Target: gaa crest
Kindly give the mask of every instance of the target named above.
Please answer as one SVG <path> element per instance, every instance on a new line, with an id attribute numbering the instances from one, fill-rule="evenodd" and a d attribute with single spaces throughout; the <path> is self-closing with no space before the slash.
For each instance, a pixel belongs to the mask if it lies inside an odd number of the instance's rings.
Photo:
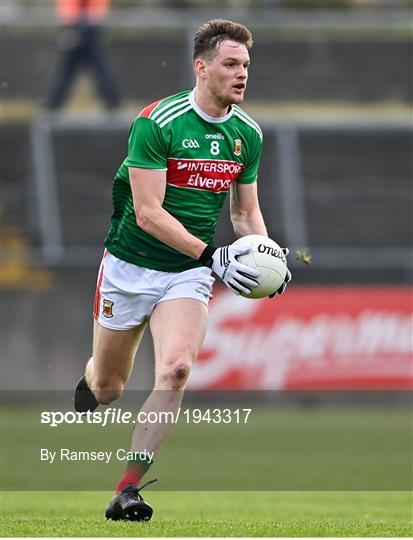
<path id="1" fill-rule="evenodd" d="M 242 143 L 241 139 L 234 139 L 234 155 L 239 156 L 241 155 L 242 147 Z"/>
<path id="2" fill-rule="evenodd" d="M 113 308 L 114 302 L 111 301 L 106 299 L 103 299 L 103 306 L 102 313 L 104 317 L 109 318 L 113 317 Z"/>

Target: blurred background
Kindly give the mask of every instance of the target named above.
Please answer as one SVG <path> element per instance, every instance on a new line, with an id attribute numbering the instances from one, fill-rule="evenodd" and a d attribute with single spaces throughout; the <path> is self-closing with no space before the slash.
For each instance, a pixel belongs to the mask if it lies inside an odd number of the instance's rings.
<path id="1" fill-rule="evenodd" d="M 214 17 L 225 17 L 249 25 L 255 40 L 245 109 L 263 126 L 265 144 L 259 179 L 261 205 L 271 238 L 290 248 L 289 262 L 295 279 L 281 298 L 252 301 L 237 297 L 217 282 L 205 342 L 193 371 L 183 406 L 252 408 L 249 423 L 180 422 L 153 470 L 161 489 L 372 490 L 411 490 L 412 456 L 411 390 L 413 386 L 412 307 L 413 89 L 412 2 L 405 0 L 337 0 L 327 1 L 263 0 L 127 0 L 1 0 L 2 38 L 1 178 L 3 187 L 0 220 L 2 234 L 1 289 L 1 369 L 5 411 L 2 416 L 4 489 L 83 489 L 88 477 L 87 489 L 110 489 L 123 465 L 49 464 L 39 461 L 40 448 L 112 449 L 121 444 L 128 447 L 130 426 L 74 426 L 54 428 L 40 424 L 39 400 L 53 410 L 72 410 L 72 392 L 92 351 L 92 309 L 96 278 L 111 213 L 111 181 L 126 153 L 129 124 L 146 104 L 194 85 L 191 58 L 193 34 L 198 25 Z M 115 406 L 137 408 L 151 387 L 153 378 L 152 342 L 148 331 L 144 338 L 126 396 Z M 226 206 L 217 232 L 217 245 L 234 241 Z M 313 261 L 306 267 L 295 258 L 297 249 L 309 248 Z M 185 459 L 185 475 L 176 475 L 176 465 Z M 205 467 L 213 455 L 215 467 Z"/>
<path id="2" fill-rule="evenodd" d="M 111 0 L 100 0 L 87 8 L 80 0 L 67 0 L 65 7 L 51 0 L 2 0 L 1 153 L 2 200 L 0 214 L 2 237 L 1 289 L 3 389 L 70 389 L 75 385 L 91 352 L 93 298 L 97 272 L 111 213 L 111 188 L 113 176 L 126 154 L 129 124 L 146 104 L 194 85 L 191 60 L 193 34 L 198 25 L 214 17 L 229 18 L 248 25 L 255 37 L 247 98 L 243 107 L 263 126 L 264 149 L 259 182 L 260 199 L 270 236 L 282 245 L 288 245 L 294 281 L 285 297 L 272 302 L 237 299 L 218 285 L 206 342 L 193 376 L 193 388 L 281 389 L 286 388 L 353 388 L 405 389 L 412 387 L 412 263 L 413 95 L 412 2 L 408 0 L 338 0 L 326 1 L 264 0 Z M 151 339 L 147 334 L 129 387 L 150 388 L 153 373 Z M 234 238 L 226 207 L 218 229 L 217 245 L 233 242 Z M 296 249 L 308 247 L 312 254 L 312 265 L 304 266 L 295 259 Z"/>

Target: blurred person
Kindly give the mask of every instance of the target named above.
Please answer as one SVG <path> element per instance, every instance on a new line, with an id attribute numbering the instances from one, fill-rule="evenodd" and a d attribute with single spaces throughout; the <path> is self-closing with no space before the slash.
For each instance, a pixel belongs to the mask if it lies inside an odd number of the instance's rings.
<path id="1" fill-rule="evenodd" d="M 213 245 L 217 219 L 227 195 L 231 194 L 231 217 L 236 238 L 251 234 L 268 235 L 257 197 L 257 176 L 262 147 L 262 132 L 257 123 L 238 106 L 243 102 L 250 62 L 249 50 L 253 42 L 251 33 L 245 26 L 217 18 L 202 25 L 195 35 L 193 57 L 196 85 L 193 91 L 188 90 L 155 102 L 143 109 L 132 125 L 129 136 L 128 154 L 116 174 L 113 186 L 114 209 L 99 272 L 95 299 L 93 353 L 75 391 L 74 405 L 78 412 L 92 411 L 100 404 L 108 404 L 120 397 L 131 373 L 135 355 L 145 328 L 149 322 L 154 344 L 155 366 L 155 387 L 138 414 L 165 412 L 177 413 L 193 362 L 196 358 L 205 334 L 214 273 L 236 294 L 249 293 L 257 283 L 258 271 L 237 261 L 237 256 L 249 252 L 249 247 L 229 245 L 220 248 Z M 106 518 L 114 520 L 150 520 L 153 508 L 142 499 L 139 484 L 172 428 L 173 423 L 149 423 L 144 420 L 136 422 L 132 436 L 131 457 L 106 512 Z M 288 272 L 284 283 L 271 297 L 283 292 L 292 275 Z"/>
<path id="2" fill-rule="evenodd" d="M 101 41 L 101 33 L 100 24 L 110 8 L 110 0 L 56 0 L 57 15 L 62 27 L 59 39 L 59 45 L 61 56 L 56 80 L 47 103 L 49 109 L 58 109 L 63 105 L 73 84 L 76 75 L 82 68 L 87 67 L 92 73 L 99 93 L 108 109 L 114 109 L 120 105 L 120 97 L 118 89 L 108 67 Z"/>

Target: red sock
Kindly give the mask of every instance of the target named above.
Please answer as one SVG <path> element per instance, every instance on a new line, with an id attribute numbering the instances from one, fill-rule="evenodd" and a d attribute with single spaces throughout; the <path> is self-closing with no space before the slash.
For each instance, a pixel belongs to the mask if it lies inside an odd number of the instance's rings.
<path id="1" fill-rule="evenodd" d="M 153 462 L 150 460 L 146 461 L 138 459 L 129 460 L 124 474 L 117 486 L 115 492 L 117 493 L 123 490 L 127 485 L 132 484 L 136 487 L 138 487 L 140 481 L 149 468 Z"/>

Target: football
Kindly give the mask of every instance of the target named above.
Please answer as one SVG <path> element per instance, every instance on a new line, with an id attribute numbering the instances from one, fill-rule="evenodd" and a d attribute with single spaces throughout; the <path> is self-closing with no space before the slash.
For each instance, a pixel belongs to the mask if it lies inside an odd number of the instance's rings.
<path id="1" fill-rule="evenodd" d="M 257 269 L 261 272 L 258 278 L 259 285 L 253 288 L 250 294 L 241 293 L 245 298 L 256 299 L 266 297 L 277 291 L 284 281 L 287 271 L 287 260 L 281 248 L 276 242 L 269 238 L 261 235 L 249 235 L 238 239 L 232 244 L 236 246 L 246 246 L 250 247 L 251 251 L 244 255 L 239 255 L 237 258 L 239 262 Z"/>

